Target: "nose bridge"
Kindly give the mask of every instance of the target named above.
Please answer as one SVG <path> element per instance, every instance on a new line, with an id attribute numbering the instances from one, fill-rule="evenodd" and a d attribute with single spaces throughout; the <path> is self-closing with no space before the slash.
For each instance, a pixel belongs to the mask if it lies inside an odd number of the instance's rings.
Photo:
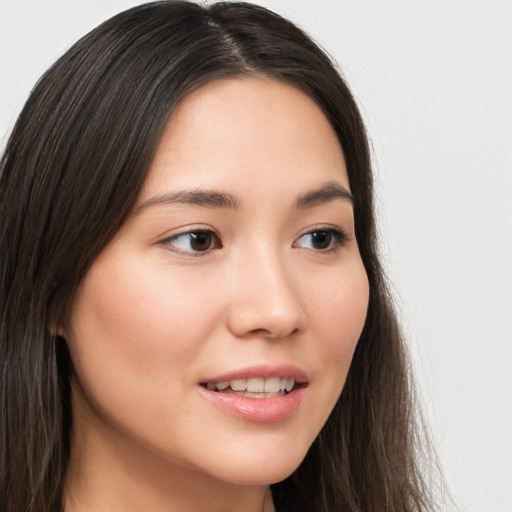
<path id="1" fill-rule="evenodd" d="M 238 255 L 233 283 L 233 290 L 230 315 L 229 319 L 230 329 L 239 336 L 257 332 L 261 333 L 268 337 L 284 337 L 303 327 L 305 320 L 305 316 L 300 295 L 293 281 L 293 272 L 290 261 L 285 254 L 267 240 L 252 244 Z"/>

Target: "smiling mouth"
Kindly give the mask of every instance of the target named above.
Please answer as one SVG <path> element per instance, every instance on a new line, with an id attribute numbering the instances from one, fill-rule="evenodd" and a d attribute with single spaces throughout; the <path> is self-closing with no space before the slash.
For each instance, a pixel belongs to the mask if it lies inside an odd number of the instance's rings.
<path id="1" fill-rule="evenodd" d="M 249 398 L 272 398 L 284 396 L 290 393 L 302 385 L 295 382 L 294 378 L 275 377 L 270 378 L 258 378 L 234 379 L 229 381 L 209 382 L 204 382 L 200 385 L 211 391 L 225 394 L 229 394 Z"/>

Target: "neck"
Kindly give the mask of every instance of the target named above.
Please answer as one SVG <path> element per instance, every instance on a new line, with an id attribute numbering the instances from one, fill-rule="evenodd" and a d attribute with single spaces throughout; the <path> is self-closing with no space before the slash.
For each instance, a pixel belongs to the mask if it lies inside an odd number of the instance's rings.
<path id="1" fill-rule="evenodd" d="M 271 512 L 273 508 L 269 500 L 264 486 L 243 486 L 230 484 L 193 470 L 164 462 L 133 457 L 127 452 L 115 454 L 104 452 L 90 457 L 84 457 L 82 453 L 71 456 L 65 487 L 64 512 L 138 512 L 142 510 L 150 510 L 154 512 Z"/>

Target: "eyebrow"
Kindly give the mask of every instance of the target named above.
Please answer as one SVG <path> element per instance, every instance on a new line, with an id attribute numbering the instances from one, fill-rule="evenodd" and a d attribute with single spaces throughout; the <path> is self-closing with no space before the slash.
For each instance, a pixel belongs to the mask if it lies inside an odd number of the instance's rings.
<path id="1" fill-rule="evenodd" d="M 159 205 L 185 204 L 199 206 L 207 208 L 214 208 L 238 210 L 241 208 L 240 200 L 234 195 L 227 193 L 208 190 L 197 190 L 171 192 L 155 196 L 147 200 L 135 209 L 135 213 L 137 214 L 152 206 Z M 317 189 L 306 193 L 300 196 L 296 202 L 296 208 L 301 209 L 311 208 L 323 204 L 339 199 L 345 200 L 352 204 L 354 203 L 353 197 L 349 191 L 339 184 L 334 182 L 330 182 Z"/>
<path id="2" fill-rule="evenodd" d="M 228 193 L 206 190 L 192 190 L 190 191 L 178 191 L 152 197 L 137 207 L 135 213 L 139 213 L 150 206 L 159 205 L 185 204 L 211 208 L 232 209 L 236 210 L 240 209 L 240 201 L 234 196 Z"/>
<path id="3" fill-rule="evenodd" d="M 301 209 L 314 207 L 338 199 L 346 200 L 353 205 L 354 201 L 352 194 L 349 191 L 339 184 L 335 182 L 328 182 L 320 188 L 309 192 L 299 197 L 296 204 L 297 208 Z"/>

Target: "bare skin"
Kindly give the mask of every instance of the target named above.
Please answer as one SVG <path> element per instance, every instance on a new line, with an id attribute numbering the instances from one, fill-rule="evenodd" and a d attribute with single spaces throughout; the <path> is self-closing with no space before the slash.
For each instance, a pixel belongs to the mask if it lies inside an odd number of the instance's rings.
<path id="1" fill-rule="evenodd" d="M 368 301 L 368 283 L 355 238 L 352 201 L 343 152 L 326 117 L 308 96 L 288 85 L 273 80 L 252 78 L 215 81 L 193 92 L 180 103 L 166 126 L 145 184 L 132 214 L 93 264 L 79 288 L 68 325 L 59 330 L 67 340 L 75 370 L 72 386 L 73 430 L 70 464 L 65 487 L 65 512 L 271 512 L 267 486 L 288 477 L 298 466 L 326 421 L 341 392 L 364 323 Z M 259 391 L 248 397 L 249 380 L 286 382 L 293 375 L 293 387 L 264 395 Z M 233 375 L 247 383 L 247 391 L 237 391 Z M 216 387 L 225 375 L 231 386 L 221 391 Z"/>

